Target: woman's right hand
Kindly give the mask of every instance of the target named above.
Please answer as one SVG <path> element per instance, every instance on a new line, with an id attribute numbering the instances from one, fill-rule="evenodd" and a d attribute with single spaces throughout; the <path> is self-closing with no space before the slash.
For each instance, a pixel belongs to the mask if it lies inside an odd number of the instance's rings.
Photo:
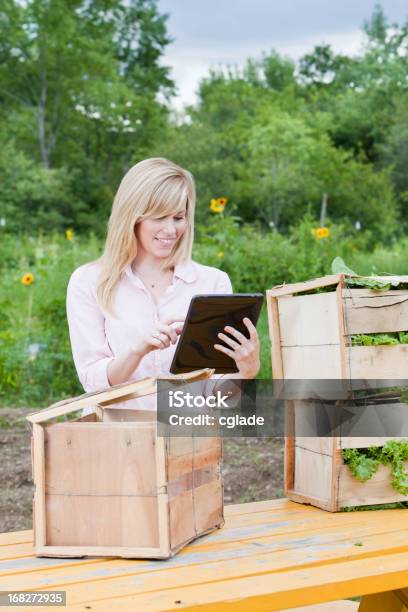
<path id="1" fill-rule="evenodd" d="M 175 344 L 183 328 L 184 316 L 170 317 L 160 322 L 156 322 L 149 328 L 144 336 L 132 346 L 132 352 L 142 357 L 154 350 L 168 348 L 171 344 Z"/>

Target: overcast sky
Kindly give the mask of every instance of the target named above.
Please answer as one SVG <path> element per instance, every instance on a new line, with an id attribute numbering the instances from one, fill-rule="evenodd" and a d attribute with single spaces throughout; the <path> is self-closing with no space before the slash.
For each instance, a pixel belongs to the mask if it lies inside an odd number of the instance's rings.
<path id="1" fill-rule="evenodd" d="M 172 67 L 172 75 L 180 93 L 174 103 L 178 107 L 195 102 L 195 92 L 201 78 L 207 75 L 210 67 L 222 64 L 243 64 L 248 57 L 256 57 L 273 49 L 296 60 L 315 46 L 323 42 L 331 44 L 336 51 L 351 54 L 359 52 L 362 41 L 361 25 L 370 17 L 376 4 L 376 0 L 159 0 L 159 12 L 169 14 L 167 25 L 169 33 L 175 40 L 168 48 L 163 63 Z M 401 24 L 408 19 L 408 0 L 384 0 L 381 4 L 389 20 Z"/>

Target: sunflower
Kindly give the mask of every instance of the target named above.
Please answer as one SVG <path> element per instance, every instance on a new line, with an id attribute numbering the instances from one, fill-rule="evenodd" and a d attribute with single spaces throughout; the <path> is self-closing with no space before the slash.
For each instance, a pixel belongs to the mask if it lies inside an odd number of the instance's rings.
<path id="1" fill-rule="evenodd" d="M 65 233 L 66 238 L 68 241 L 72 241 L 74 237 L 74 233 L 72 229 L 67 229 Z"/>
<path id="2" fill-rule="evenodd" d="M 223 212 L 224 208 L 224 206 L 221 206 L 216 199 L 212 199 L 210 204 L 210 208 L 212 212 L 219 213 Z"/>
<path id="3" fill-rule="evenodd" d="M 315 230 L 315 235 L 317 239 L 322 239 L 327 238 L 330 234 L 330 232 L 328 228 L 326 227 L 320 227 Z"/>
<path id="4" fill-rule="evenodd" d="M 228 198 L 222 198 L 216 199 L 212 198 L 210 205 L 210 208 L 213 212 L 218 213 L 222 213 L 228 200 L 226 199 Z"/>
<path id="5" fill-rule="evenodd" d="M 21 282 L 23 285 L 28 286 L 32 284 L 34 280 L 34 275 L 31 273 L 25 273 L 21 278 Z"/>

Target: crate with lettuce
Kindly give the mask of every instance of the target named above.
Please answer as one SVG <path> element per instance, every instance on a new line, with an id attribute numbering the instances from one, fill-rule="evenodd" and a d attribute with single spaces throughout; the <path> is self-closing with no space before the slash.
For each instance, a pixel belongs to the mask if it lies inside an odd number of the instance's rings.
<path id="1" fill-rule="evenodd" d="M 371 426 L 357 436 L 333 435 L 329 437 L 296 436 L 296 431 L 286 439 L 285 486 L 287 496 L 296 501 L 312 504 L 334 512 L 344 508 L 406 503 L 408 498 L 408 404 L 404 404 L 406 393 L 404 382 L 408 383 L 408 276 L 360 276 L 348 267 L 341 258 L 336 258 L 332 265 L 332 275 L 304 282 L 281 285 L 267 291 L 268 313 L 270 329 L 273 377 L 277 379 L 338 380 L 350 380 L 350 387 L 364 386 L 364 381 L 371 381 L 368 386 L 375 390 L 375 381 L 388 388 L 370 397 L 370 402 L 385 405 L 390 414 L 396 407 L 402 424 L 394 436 L 373 435 Z M 294 401 L 293 410 L 302 410 L 299 402 Z"/>

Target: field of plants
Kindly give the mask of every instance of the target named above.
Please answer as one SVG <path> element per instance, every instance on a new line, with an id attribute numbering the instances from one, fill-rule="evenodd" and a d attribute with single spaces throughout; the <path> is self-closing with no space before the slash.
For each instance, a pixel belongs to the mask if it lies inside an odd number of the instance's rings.
<path id="1" fill-rule="evenodd" d="M 72 361 L 65 310 L 66 288 L 70 275 L 76 267 L 97 257 L 103 247 L 103 240 L 94 236 L 78 235 L 69 229 L 64 233 L 42 234 L 2 234 L 0 245 L 0 406 L 42 406 L 82 392 Z M 223 211 L 213 213 L 210 224 L 198 228 L 194 254 L 195 261 L 221 268 L 229 274 L 236 292 L 264 291 L 277 284 L 298 281 L 331 273 L 331 262 L 339 254 L 359 273 L 402 273 L 408 269 L 408 240 L 401 240 L 387 247 L 379 247 L 370 252 L 366 248 L 363 236 L 356 231 L 352 235 L 339 225 L 329 225 L 323 234 L 308 216 L 286 236 L 274 230 L 264 231 L 252 225 L 244 224 L 233 214 Z M 259 378 L 269 378 L 271 374 L 270 349 L 266 309 L 264 308 L 258 327 L 261 343 L 262 365 Z"/>

